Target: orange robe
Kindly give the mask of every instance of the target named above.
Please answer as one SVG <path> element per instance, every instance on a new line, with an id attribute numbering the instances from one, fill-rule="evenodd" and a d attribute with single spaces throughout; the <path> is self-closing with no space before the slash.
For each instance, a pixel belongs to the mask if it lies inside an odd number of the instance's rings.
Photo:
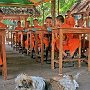
<path id="1" fill-rule="evenodd" d="M 79 47 L 80 43 L 79 38 L 78 40 L 78 35 L 76 34 L 68 34 L 67 36 L 69 40 L 68 43 L 69 49 L 71 53 L 76 49 Z M 70 27 L 74 27 L 75 25 L 75 21 L 74 17 L 71 16 L 65 19 L 65 23 L 69 25 Z"/>
<path id="2" fill-rule="evenodd" d="M 32 48 L 36 47 L 35 46 L 35 37 L 33 33 L 32 35 Z M 25 42 L 25 48 L 28 48 L 30 45 L 30 37 L 28 41 L 27 39 Z M 37 26 L 32 27 L 38 29 L 42 27 L 38 25 L 39 26 Z M 39 39 L 39 35 L 38 38 L 38 43 L 40 40 Z"/>
<path id="3" fill-rule="evenodd" d="M 66 51 L 64 50 L 69 50 L 71 55 L 80 45 L 80 40 L 78 38 L 74 38 L 73 35 L 74 34 L 66 34 L 68 40 L 64 41 L 66 43 L 63 43 L 63 50 Z M 59 43 L 60 41 L 58 37 L 54 42 L 54 45 L 55 43 L 58 50 L 60 48 Z M 65 28 L 70 28 L 70 26 L 66 24 L 64 24 L 60 27 Z"/>
<path id="4" fill-rule="evenodd" d="M 0 28 L 6 28 L 8 27 L 4 24 L 0 22 Z M 3 63 L 2 56 L 1 55 L 1 50 L 0 52 L 0 65 L 4 64 Z M 0 47 L 1 48 L 0 51 L 1 49 L 2 51 L 2 47 Z"/>
<path id="5" fill-rule="evenodd" d="M 70 17 L 65 18 L 65 23 L 69 25 L 70 27 L 74 27 L 75 25 L 75 21 L 74 17 L 70 16 Z"/>
<path id="6" fill-rule="evenodd" d="M 21 41 L 21 35 L 17 33 L 15 33 L 15 36 L 19 36 L 15 39 L 19 42 Z M 23 30 L 23 27 L 16 27 L 15 30 L 21 30 L 19 31 Z"/>

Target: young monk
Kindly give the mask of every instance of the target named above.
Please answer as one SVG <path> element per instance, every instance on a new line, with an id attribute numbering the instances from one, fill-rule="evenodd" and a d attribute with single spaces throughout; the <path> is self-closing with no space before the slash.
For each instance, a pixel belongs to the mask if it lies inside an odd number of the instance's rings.
<path id="1" fill-rule="evenodd" d="M 64 53 L 65 50 L 69 50 L 70 52 L 70 54 L 71 58 L 74 54 L 76 50 L 80 45 L 80 40 L 76 38 L 73 37 L 73 34 L 66 34 L 66 38 L 67 37 L 65 41 L 63 43 L 63 50 L 64 50 L 63 53 L 65 57 L 66 55 L 65 51 Z M 69 24 L 64 23 L 64 19 L 62 15 L 60 15 L 56 17 L 56 26 L 63 28 L 70 28 L 72 26 L 67 25 Z M 57 38 L 56 41 L 56 46 L 59 50 L 60 47 L 59 46 L 59 38 Z"/>
<path id="2" fill-rule="evenodd" d="M 15 29 L 16 30 L 23 30 L 23 27 L 21 27 L 21 22 L 19 21 L 18 20 L 17 25 Z"/>
<path id="3" fill-rule="evenodd" d="M 47 29 L 52 27 L 53 25 L 52 17 L 46 17 L 45 22 L 45 23 L 42 28 L 43 29 L 47 30 Z M 50 45 L 48 44 L 52 44 L 50 43 L 51 41 L 51 34 L 46 34 L 48 35 L 44 35 L 43 43 L 45 44 L 46 48 Z M 50 37 L 50 41 L 49 43 L 49 39 Z"/>
<path id="4" fill-rule="evenodd" d="M 1 9 L 0 11 L 0 28 L 6 28 L 8 27 L 4 24 L 2 22 L 3 16 L 2 18 L 3 13 Z M 2 56 L 2 44 L 1 46 L 2 41 L 0 39 L 0 67 L 3 63 Z"/>
<path id="5" fill-rule="evenodd" d="M 15 30 L 19 30 L 19 31 L 23 30 L 23 27 L 21 27 L 21 22 L 19 21 L 18 20 L 16 28 L 15 29 Z M 17 33 L 15 33 L 15 36 L 19 36 L 16 38 L 18 42 L 19 44 L 21 40 L 21 35 L 20 35 Z"/>
<path id="6" fill-rule="evenodd" d="M 30 21 L 26 21 L 24 29 L 30 29 L 31 28 L 30 23 Z"/>
<path id="7" fill-rule="evenodd" d="M 45 24 L 40 28 L 43 30 L 47 30 L 49 28 L 53 26 L 52 17 L 46 17 L 45 22 Z M 49 38 L 51 38 L 51 35 L 49 34 L 44 34 L 43 43 L 44 43 L 46 48 L 49 46 Z M 39 34 L 39 41 L 40 43 L 41 36 Z M 40 45 L 42 44 L 39 44 L 40 48 L 41 46 Z"/>
<path id="8" fill-rule="evenodd" d="M 65 23 L 68 24 L 72 29 L 75 25 L 75 20 L 73 16 L 72 15 L 70 10 L 68 10 L 67 13 L 67 18 L 65 18 Z M 70 40 L 70 42 L 74 42 L 76 43 L 76 45 L 70 48 L 73 49 L 77 47 L 75 46 L 79 46 L 78 45 L 77 41 L 78 43 L 78 38 L 79 38 L 78 34 L 67 34 L 67 36 Z M 74 51 L 72 54 L 73 56 Z M 72 38 L 73 36 L 74 40 Z M 71 43 L 71 44 L 72 44 L 73 43 Z"/>
<path id="9" fill-rule="evenodd" d="M 33 26 L 32 27 L 37 29 L 41 29 L 41 26 L 39 24 L 38 19 L 34 19 L 33 22 Z"/>
<path id="10" fill-rule="evenodd" d="M 79 19 L 77 23 L 78 23 L 78 27 L 84 27 L 84 22 L 85 22 L 83 18 L 83 14 L 81 14 L 81 18 Z"/>
<path id="11" fill-rule="evenodd" d="M 30 37 L 28 41 L 27 39 L 27 34 L 24 34 L 23 39 L 25 43 L 25 48 L 27 49 L 29 47 L 30 43 Z M 25 25 L 24 30 L 30 30 L 31 29 L 30 22 L 28 21 L 26 21 Z"/>
<path id="12" fill-rule="evenodd" d="M 74 27 L 75 25 L 75 20 L 73 16 L 71 15 L 71 11 L 69 9 L 67 12 L 67 15 L 65 19 L 65 23 L 69 25 L 70 27 Z"/>
<path id="13" fill-rule="evenodd" d="M 38 19 L 34 19 L 33 21 L 33 25 L 32 28 L 36 30 L 38 30 L 42 28 L 39 24 Z M 35 46 L 35 37 L 33 33 L 32 35 L 32 43 L 33 49 Z M 40 36 L 39 34 L 37 40 L 38 38 L 37 42 L 38 40 L 38 46 L 40 46 Z"/>
<path id="14" fill-rule="evenodd" d="M 46 62 L 48 58 L 48 52 L 51 48 L 51 36 L 52 38 L 51 34 L 47 33 L 49 34 L 44 34 L 43 44 L 44 42 L 46 49 Z M 48 29 L 53 27 L 53 22 L 52 17 L 46 17 L 45 21 L 45 25 L 44 23 L 42 30 L 44 29 L 50 31 Z"/>

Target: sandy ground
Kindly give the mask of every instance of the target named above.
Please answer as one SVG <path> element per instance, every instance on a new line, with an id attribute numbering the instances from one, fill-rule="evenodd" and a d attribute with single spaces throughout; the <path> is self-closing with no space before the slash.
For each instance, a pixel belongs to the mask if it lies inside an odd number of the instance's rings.
<path id="1" fill-rule="evenodd" d="M 40 76 L 45 78 L 48 79 L 52 78 L 53 76 L 57 76 L 58 74 L 58 68 L 57 68 L 53 71 L 52 72 L 50 64 L 43 63 L 45 64 L 43 65 L 39 64 L 41 63 L 36 63 L 34 59 L 30 59 L 32 58 L 30 56 L 26 56 L 22 54 L 15 51 L 7 45 L 6 47 L 7 51 L 6 49 L 7 53 L 7 62 L 8 74 L 8 78 L 5 82 L 2 77 L 1 75 L 0 78 L 0 90 L 15 90 L 15 84 L 14 80 L 17 75 L 21 73 L 25 73 L 29 75 L 36 76 Z M 74 75 L 78 74 L 76 73 L 79 72 L 81 73 L 77 81 L 78 81 L 78 82 L 80 86 L 78 90 L 90 90 L 90 72 L 87 71 L 87 64 L 83 63 L 82 62 L 82 66 L 81 68 L 73 67 L 69 67 L 63 68 L 63 72 L 64 74 L 66 73 Z"/>

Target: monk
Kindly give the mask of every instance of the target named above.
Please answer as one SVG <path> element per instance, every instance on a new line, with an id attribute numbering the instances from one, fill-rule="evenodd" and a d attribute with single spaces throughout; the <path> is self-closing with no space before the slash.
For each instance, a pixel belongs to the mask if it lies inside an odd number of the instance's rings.
<path id="1" fill-rule="evenodd" d="M 65 19 L 65 23 L 69 25 L 71 28 L 75 27 L 75 20 L 73 16 L 72 15 L 70 10 L 68 10 L 67 13 L 67 17 Z M 70 42 L 73 42 L 75 41 L 76 45 L 70 48 L 73 49 L 77 46 L 78 46 L 78 42 L 77 44 L 78 41 L 78 37 L 79 38 L 78 34 L 67 34 L 68 39 L 69 37 Z M 74 52 L 73 52 L 71 56 L 72 56 Z M 73 36 L 73 40 L 72 38 Z M 71 44 L 72 44 L 73 43 L 71 43 Z"/>
<path id="2" fill-rule="evenodd" d="M 25 48 L 27 49 L 30 45 L 30 36 L 28 40 L 27 39 L 27 34 L 24 34 L 23 37 L 23 39 L 25 43 Z M 26 21 L 25 25 L 24 30 L 31 30 L 30 21 Z"/>
<path id="3" fill-rule="evenodd" d="M 49 28 L 53 26 L 52 17 L 46 17 L 45 22 L 45 23 L 42 27 L 41 29 L 43 30 L 47 30 Z M 43 43 L 44 43 L 46 48 L 48 48 L 49 44 L 49 37 L 51 40 L 51 35 L 49 33 L 48 35 L 44 34 Z M 39 34 L 39 39 L 41 39 L 41 36 Z M 40 47 L 41 47 L 41 46 L 40 45 Z"/>
<path id="4" fill-rule="evenodd" d="M 16 28 L 15 29 L 15 30 L 19 30 L 19 31 L 23 30 L 23 27 L 21 27 L 21 22 L 19 21 L 18 20 Z M 18 42 L 19 44 L 21 40 L 21 35 L 20 35 L 17 33 L 15 33 L 15 36 L 19 36 L 16 38 Z"/>
<path id="5" fill-rule="evenodd" d="M 77 39 L 73 37 L 73 34 L 66 34 L 66 36 L 67 38 L 63 41 L 63 55 L 66 56 L 67 55 L 64 51 L 67 50 L 71 51 L 70 52 L 70 54 L 71 58 L 74 54 L 76 50 L 80 45 L 80 41 L 77 37 Z M 62 15 L 60 15 L 56 17 L 56 25 L 57 27 L 66 28 L 70 28 L 72 26 L 67 25 L 69 24 L 64 23 L 64 19 Z M 60 47 L 59 46 L 59 38 L 57 38 L 56 41 L 56 46 L 59 50 Z"/>
<path id="6" fill-rule="evenodd" d="M 74 27 L 75 25 L 75 20 L 73 16 L 71 15 L 71 11 L 69 9 L 67 12 L 67 15 L 65 19 L 65 23 L 69 25 L 70 27 Z"/>
<path id="7" fill-rule="evenodd" d="M 32 28 L 36 30 L 38 30 L 42 28 L 39 24 L 38 19 L 34 19 L 33 21 L 33 25 Z M 33 33 L 32 35 L 32 43 L 33 49 L 35 46 L 35 37 Z M 38 35 L 37 40 L 38 38 L 37 42 L 38 40 L 38 47 L 40 47 L 40 35 Z"/>
<path id="8" fill-rule="evenodd" d="M 6 25 L 2 23 L 2 20 L 3 16 L 2 18 L 3 13 L 1 9 L 0 12 L 0 28 L 7 28 L 7 25 Z M 0 67 L 3 63 L 2 56 L 2 45 L 0 43 Z M 0 39 L 0 41 L 1 41 L 1 40 Z"/>
<path id="9" fill-rule="evenodd" d="M 43 44 L 44 42 L 46 49 L 46 62 L 48 58 L 48 52 L 51 48 L 51 36 L 52 38 L 51 34 L 47 33 L 49 34 L 44 34 Z M 47 32 L 52 31 L 48 29 L 53 27 L 53 22 L 52 17 L 46 17 L 45 21 L 45 25 L 44 23 L 42 30 L 44 29 L 49 31 Z"/>
<path id="10" fill-rule="evenodd" d="M 18 20 L 17 25 L 15 29 L 16 30 L 23 30 L 23 27 L 21 27 L 21 22 L 19 21 Z"/>
<path id="11" fill-rule="evenodd" d="M 43 29 L 47 30 L 47 29 L 52 27 L 53 26 L 53 22 L 52 17 L 46 17 L 45 22 L 44 26 L 43 24 Z M 48 44 L 52 44 L 49 42 L 49 37 L 51 42 L 51 34 L 47 34 L 49 35 L 44 35 L 43 43 L 45 44 L 46 48 L 50 45 Z"/>
<path id="12" fill-rule="evenodd" d="M 33 21 L 33 25 L 32 28 L 42 29 L 41 28 L 41 26 L 39 24 L 38 19 L 34 19 Z"/>
<path id="13" fill-rule="evenodd" d="M 81 14 L 81 18 L 79 19 L 77 23 L 78 23 L 78 27 L 84 27 L 84 22 L 85 22 L 83 18 L 83 14 Z"/>

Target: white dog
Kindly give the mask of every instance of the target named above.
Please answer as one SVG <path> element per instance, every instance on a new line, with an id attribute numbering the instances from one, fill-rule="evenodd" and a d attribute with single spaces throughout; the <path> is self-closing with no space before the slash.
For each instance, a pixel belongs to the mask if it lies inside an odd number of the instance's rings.
<path id="1" fill-rule="evenodd" d="M 53 90 L 51 88 L 51 84 L 41 77 L 31 76 L 29 76 L 25 74 L 22 74 L 18 75 L 15 79 L 16 86 L 16 90 Z"/>
<path id="2" fill-rule="evenodd" d="M 70 75 L 63 75 L 62 79 L 59 80 L 60 86 L 61 84 L 64 88 L 64 90 L 75 90 L 80 87 L 79 86 L 79 85 L 76 81 L 78 78 L 80 74 L 81 73 L 76 73 L 78 74 L 74 76 Z"/>

